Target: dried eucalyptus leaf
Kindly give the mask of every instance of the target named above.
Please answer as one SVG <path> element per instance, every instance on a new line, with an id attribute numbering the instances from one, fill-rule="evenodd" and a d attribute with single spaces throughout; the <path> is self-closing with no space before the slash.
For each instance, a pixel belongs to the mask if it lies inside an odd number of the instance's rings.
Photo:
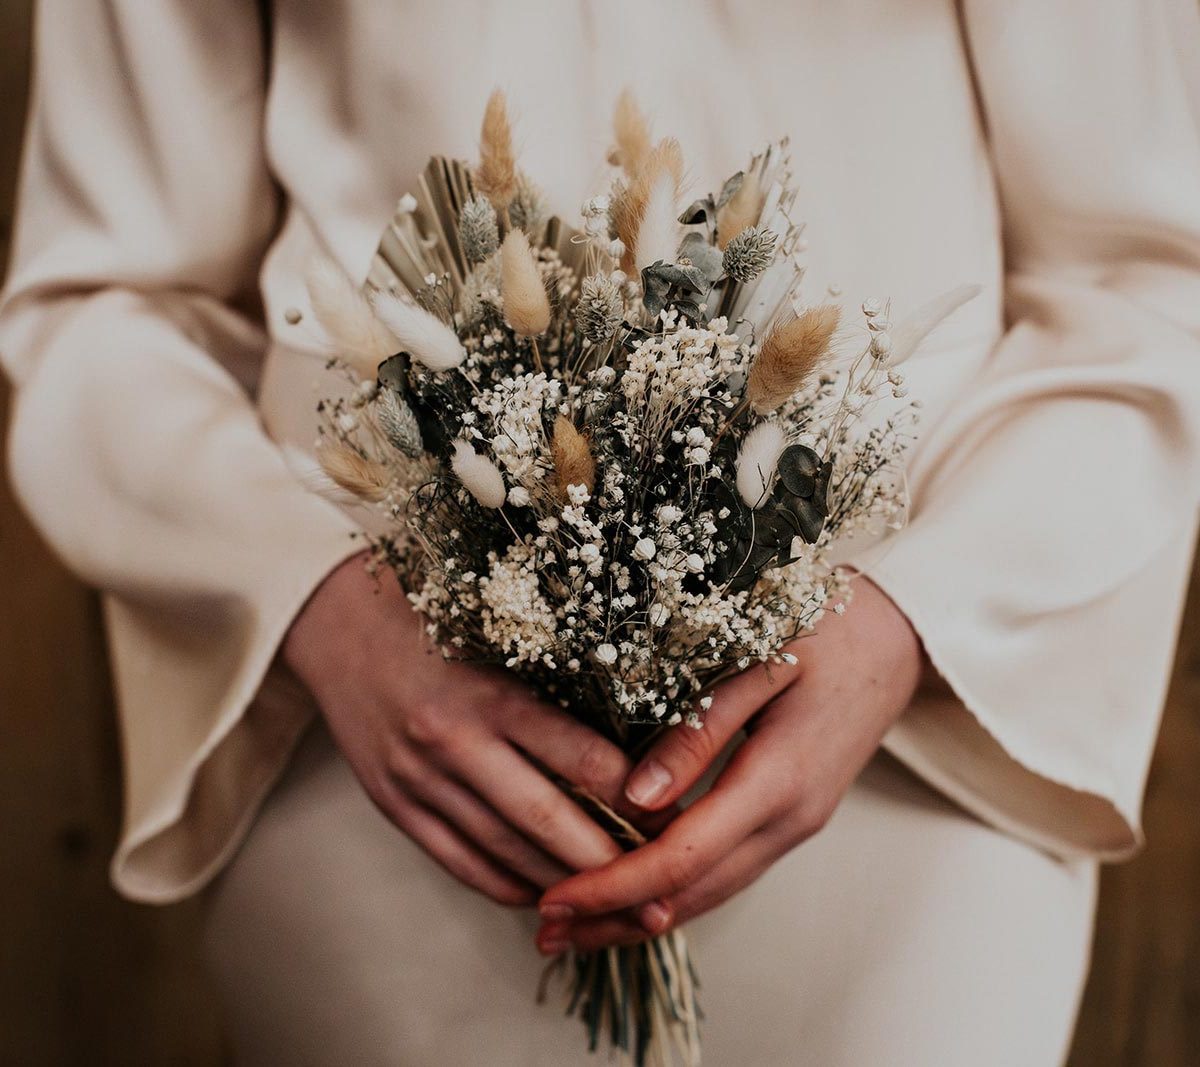
<path id="1" fill-rule="evenodd" d="M 716 200 L 716 210 L 724 207 L 740 188 L 744 180 L 744 172 L 740 171 L 726 180 Z"/>
<path id="2" fill-rule="evenodd" d="M 678 221 L 685 225 L 696 225 L 715 221 L 715 208 L 711 196 L 706 196 L 691 203 L 679 217 Z"/>
<path id="3" fill-rule="evenodd" d="M 699 233 L 693 232 L 686 236 L 680 246 L 679 252 L 680 258 L 685 258 L 699 271 L 701 275 L 710 285 L 718 280 L 724 272 L 722 253 Z"/>
<path id="4" fill-rule="evenodd" d="M 393 389 L 403 397 L 409 392 L 408 377 L 410 367 L 410 359 L 407 353 L 402 352 L 388 358 L 381 363 L 377 370 L 377 378 L 380 387 Z"/>
<path id="5" fill-rule="evenodd" d="M 814 450 L 804 445 L 794 444 L 784 449 L 779 458 L 777 467 L 780 482 L 790 493 L 803 498 L 811 497 L 817 488 L 817 475 L 821 466 L 820 458 Z"/>

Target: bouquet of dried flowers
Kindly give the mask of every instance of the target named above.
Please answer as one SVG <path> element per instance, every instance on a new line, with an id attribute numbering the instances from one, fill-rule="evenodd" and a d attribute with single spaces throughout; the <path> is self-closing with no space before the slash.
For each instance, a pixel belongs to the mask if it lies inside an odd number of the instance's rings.
<path id="1" fill-rule="evenodd" d="M 905 396 L 899 366 L 934 325 L 972 293 L 956 290 L 894 329 L 885 303 L 867 301 L 857 331 L 846 330 L 838 305 L 802 302 L 801 226 L 795 221 L 787 142 L 771 144 L 714 194 L 686 202 L 681 147 L 671 138 L 652 143 L 646 122 L 628 95 L 616 107 L 613 187 L 584 203 L 579 230 L 546 213 L 544 196 L 516 162 L 504 98 L 497 92 L 487 104 L 477 165 L 435 157 L 398 208 L 363 288 L 324 260 L 309 273 L 312 306 L 349 384 L 344 394 L 321 402 L 317 455 L 327 491 L 373 508 L 373 562 L 393 569 L 445 655 L 502 664 L 631 753 L 668 725 L 701 728 L 715 681 L 754 663 L 789 660 L 788 643 L 812 629 L 828 605 L 848 595 L 833 553 L 843 539 L 903 520 L 903 483 L 897 461 L 915 420 L 915 403 L 894 403 L 878 418 L 862 418 L 874 401 Z M 636 1064 L 699 1061 L 697 981 L 684 936 L 676 931 L 645 944 L 566 958 L 569 1010 L 583 1017 L 594 1049 L 603 1035 Z M 581 798 L 628 848 L 641 836 L 599 802 Z"/>

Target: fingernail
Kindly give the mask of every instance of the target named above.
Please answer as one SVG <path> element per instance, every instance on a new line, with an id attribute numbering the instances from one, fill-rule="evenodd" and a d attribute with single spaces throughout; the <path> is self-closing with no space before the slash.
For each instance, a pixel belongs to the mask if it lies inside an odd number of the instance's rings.
<path id="1" fill-rule="evenodd" d="M 543 904 L 539 908 L 539 914 L 544 920 L 557 921 L 563 921 L 572 918 L 575 914 L 574 909 L 569 905 L 558 903 Z"/>
<path id="2" fill-rule="evenodd" d="M 639 921 L 645 930 L 650 933 L 656 934 L 666 929 L 671 920 L 671 914 L 668 908 L 660 902 L 653 901 L 640 907 L 637 912 Z"/>
<path id="3" fill-rule="evenodd" d="M 655 760 L 649 760 L 636 772 L 626 787 L 626 795 L 631 802 L 640 806 L 645 806 L 652 803 L 665 792 L 672 782 L 672 776 L 666 768 Z"/>

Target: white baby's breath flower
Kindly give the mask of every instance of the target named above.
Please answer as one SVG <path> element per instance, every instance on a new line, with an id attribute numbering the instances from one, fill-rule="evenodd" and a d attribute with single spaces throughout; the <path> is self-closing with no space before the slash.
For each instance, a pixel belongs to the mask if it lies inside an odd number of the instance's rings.
<path id="1" fill-rule="evenodd" d="M 507 499 L 509 504 L 518 507 L 526 507 L 530 505 L 531 499 L 529 492 L 524 486 L 515 486 L 508 490 Z"/>
<path id="2" fill-rule="evenodd" d="M 648 561 L 654 557 L 656 550 L 656 546 L 654 541 L 648 538 L 641 538 L 636 543 L 634 547 L 633 554 L 636 559 L 643 561 Z"/>
<path id="3" fill-rule="evenodd" d="M 603 643 L 596 647 L 595 652 L 595 658 L 602 664 L 609 666 L 616 663 L 618 656 L 618 651 L 616 647 L 610 643 Z"/>

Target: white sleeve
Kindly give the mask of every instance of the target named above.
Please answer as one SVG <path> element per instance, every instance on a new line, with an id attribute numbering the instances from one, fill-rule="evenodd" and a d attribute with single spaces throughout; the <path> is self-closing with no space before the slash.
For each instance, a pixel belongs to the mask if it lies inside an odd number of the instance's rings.
<path id="1" fill-rule="evenodd" d="M 1192 66 L 1200 56 L 1200 10 L 1183 0 L 1004 0 L 965 0 L 964 28 L 991 147 L 1005 227 L 1007 329 L 978 379 L 926 433 L 911 467 L 912 520 L 869 573 L 911 619 L 947 688 L 929 687 L 886 739 L 886 747 L 933 784 L 992 823 L 1057 853 L 1120 858 L 1138 845 L 1140 803 L 1168 677 L 1195 532 L 1200 473 L 1200 93 Z"/>
<path id="2" fill-rule="evenodd" d="M 312 713 L 310 704 L 264 682 L 289 622 L 324 575 L 354 550 L 347 518 L 299 485 L 262 429 L 250 395 L 266 341 L 256 307 L 258 268 L 277 221 L 279 201 L 261 151 L 265 77 L 259 6 L 242 1 L 44 0 L 35 24 L 35 83 L 24 158 L 15 251 L 0 313 L 0 354 L 16 388 L 10 446 L 11 474 L 19 497 L 51 545 L 73 570 L 103 591 L 120 713 L 126 785 L 125 826 L 112 871 L 118 889 L 144 900 L 171 900 L 199 887 L 228 857 Z"/>

